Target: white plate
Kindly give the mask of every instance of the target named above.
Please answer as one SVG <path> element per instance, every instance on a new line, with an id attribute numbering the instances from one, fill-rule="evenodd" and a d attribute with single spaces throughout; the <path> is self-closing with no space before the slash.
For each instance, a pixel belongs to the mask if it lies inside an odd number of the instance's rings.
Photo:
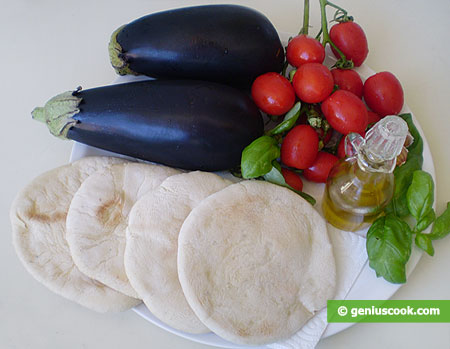
<path id="1" fill-rule="evenodd" d="M 377 278 L 374 271 L 366 264 L 347 295 L 346 299 L 365 299 L 369 300 L 373 299 L 382 300 L 389 299 L 402 285 L 390 283 L 381 278 Z M 249 348 L 250 346 L 235 345 L 212 333 L 197 335 L 199 334 L 189 334 L 172 328 L 159 320 L 146 308 L 144 303 L 134 308 L 134 311 L 147 320 L 165 330 L 181 337 L 197 342 L 217 347 L 226 348 Z M 119 156 L 116 154 L 75 142 L 71 154 L 70 161 L 74 161 L 82 157 L 96 155 Z M 436 183 L 435 173 L 433 161 L 429 146 L 424 134 L 417 120 L 413 114 L 413 120 L 423 139 L 424 146 L 423 153 L 424 160 L 423 169 L 431 174 L 435 183 Z M 314 196 L 317 201 L 316 207 L 320 211 L 323 189 L 324 185 L 310 182 L 304 180 L 304 191 Z M 324 338 L 335 334 L 355 324 L 353 323 L 330 323 L 323 335 Z M 414 247 L 409 261 L 407 267 L 407 275 L 411 274 L 422 256 L 422 251 Z M 364 65 L 354 69 L 362 76 L 363 81 L 376 72 Z M 119 83 L 149 79 L 145 77 L 123 76 L 116 79 L 113 83 Z M 334 55 L 327 48 L 327 55 L 324 64 L 331 66 L 335 61 Z M 279 34 L 285 47 L 290 34 L 284 33 Z M 405 103 L 402 113 L 413 113 Z M 356 232 L 364 237 L 368 229 Z M 250 348 L 263 348 L 253 346 Z M 435 197 L 436 195 L 436 185 L 435 187 Z"/>

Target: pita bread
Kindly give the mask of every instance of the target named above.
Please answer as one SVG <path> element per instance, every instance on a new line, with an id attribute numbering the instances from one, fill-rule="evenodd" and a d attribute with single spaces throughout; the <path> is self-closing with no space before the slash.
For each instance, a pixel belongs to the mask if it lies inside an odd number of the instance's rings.
<path id="1" fill-rule="evenodd" d="M 66 236 L 73 259 L 80 271 L 92 278 L 103 283 L 108 286 L 131 297 L 140 298 L 131 286 L 126 275 L 124 266 L 125 234 L 128 221 L 128 215 L 135 202 L 146 193 L 160 185 L 168 177 L 181 172 L 164 166 L 140 163 L 125 163 L 115 165 L 94 173 L 84 181 L 74 196 L 69 209 L 66 222 L 67 232 Z"/>
<path id="2" fill-rule="evenodd" d="M 324 219 L 302 198 L 288 189 L 262 181 L 245 181 L 230 186 L 206 198 L 191 212 L 183 224 L 179 235 L 178 262 L 179 279 L 187 301 L 198 317 L 205 325 L 220 336 L 235 343 L 261 345 L 289 337 L 295 333 L 318 311 L 326 306 L 326 301 L 334 295 L 335 283 L 335 262 Z"/>
<path id="3" fill-rule="evenodd" d="M 179 283 L 177 269 L 177 244 L 179 231 L 184 220 L 193 208 L 209 195 L 222 189 L 232 183 L 214 174 L 196 171 L 198 172 L 185 173 L 172 176 L 165 180 L 158 188 L 144 196 L 135 204 L 130 213 L 125 254 L 125 266 L 128 277 L 132 285 L 152 313 L 162 321 L 176 329 L 190 333 L 205 333 L 209 331 L 197 318 L 186 301 Z"/>
<path id="4" fill-rule="evenodd" d="M 68 299 L 76 302 L 90 309 L 101 312 L 125 310 L 139 303 L 136 299 L 124 295 L 82 274 L 74 264 L 65 236 L 66 232 L 66 216 L 72 198 L 84 179 L 96 171 L 114 164 L 124 162 L 120 159 L 109 157 L 87 157 L 73 163 L 55 169 L 38 176 L 20 192 L 13 203 L 10 213 L 13 233 L 13 241 L 17 254 L 24 265 L 33 277 L 54 292 Z"/>

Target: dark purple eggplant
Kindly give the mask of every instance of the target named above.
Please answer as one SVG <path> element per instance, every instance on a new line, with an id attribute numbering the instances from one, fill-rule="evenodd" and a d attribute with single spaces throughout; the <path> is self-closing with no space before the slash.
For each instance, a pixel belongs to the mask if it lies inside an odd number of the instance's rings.
<path id="1" fill-rule="evenodd" d="M 61 138 L 66 138 L 113 152 L 174 167 L 191 170 L 217 171 L 233 168 L 240 164 L 241 153 L 244 148 L 263 133 L 263 124 L 262 117 L 258 109 L 247 95 L 232 87 L 211 82 L 188 80 L 149 80 L 101 87 L 85 90 L 70 91 L 57 96 L 48 101 L 44 107 L 35 108 L 32 113 L 33 118 L 46 123 L 51 133 Z"/>
<path id="2" fill-rule="evenodd" d="M 147 15 L 117 29 L 112 35 L 109 47 L 111 62 L 116 71 L 122 75 L 128 74 L 143 75 L 159 78 L 175 78 L 208 80 L 245 87 L 249 87 L 256 77 L 267 72 L 280 72 L 283 66 L 284 51 L 277 32 L 269 20 L 262 14 L 252 9 L 236 5 L 208 5 L 183 8 Z"/>

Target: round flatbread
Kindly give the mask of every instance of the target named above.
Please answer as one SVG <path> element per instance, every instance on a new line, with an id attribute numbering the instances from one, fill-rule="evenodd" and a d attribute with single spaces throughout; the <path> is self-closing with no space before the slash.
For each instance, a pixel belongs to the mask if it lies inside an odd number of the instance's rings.
<path id="1" fill-rule="evenodd" d="M 68 299 L 76 302 L 90 309 L 101 312 L 126 310 L 140 302 L 136 299 L 126 296 L 86 276 L 78 270 L 74 263 L 65 237 L 66 231 L 66 215 L 73 197 L 83 181 L 91 174 L 98 170 L 123 161 L 117 158 L 109 157 L 87 157 L 70 164 L 52 170 L 37 177 L 20 192 L 13 203 L 10 213 L 13 233 L 13 242 L 18 256 L 32 276 L 54 292 Z"/>
<path id="2" fill-rule="evenodd" d="M 146 193 L 156 188 L 169 176 L 180 173 L 180 171 L 164 166 L 140 163 L 125 163 L 115 165 L 96 172 L 88 177 L 82 184 L 74 196 L 69 209 L 66 222 L 67 231 L 66 238 L 74 261 L 81 272 L 94 279 L 101 282 L 110 287 L 131 297 L 140 298 L 130 284 L 126 275 L 124 265 L 124 254 L 126 239 L 126 229 L 128 222 L 128 215 L 135 202 Z"/>
<path id="3" fill-rule="evenodd" d="M 195 206 L 211 194 L 223 189 L 232 183 L 214 174 L 198 171 L 175 175 L 168 178 L 156 189 L 143 196 L 134 206 L 130 212 L 125 255 L 125 268 L 131 284 L 151 312 L 162 321 L 176 329 L 190 333 L 205 333 L 209 331 L 197 318 L 186 301 L 179 283 L 177 269 L 177 244 L 179 231 L 184 220 Z"/>
<path id="4" fill-rule="evenodd" d="M 317 311 L 326 306 L 326 301 L 334 295 L 335 283 L 335 262 L 324 219 L 301 197 L 288 189 L 262 181 L 245 181 L 226 188 L 202 201 L 189 215 L 182 226 L 179 237 L 178 260 L 179 279 L 187 301 L 198 317 L 206 326 L 223 338 L 239 344 L 265 344 L 289 337 L 298 331 Z"/>

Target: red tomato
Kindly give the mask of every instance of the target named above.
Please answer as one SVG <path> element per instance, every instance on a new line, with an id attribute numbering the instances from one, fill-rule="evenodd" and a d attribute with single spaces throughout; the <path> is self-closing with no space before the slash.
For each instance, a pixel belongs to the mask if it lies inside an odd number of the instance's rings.
<path id="1" fill-rule="evenodd" d="M 319 103 L 329 96 L 333 90 L 334 86 L 333 76 L 327 67 L 319 63 L 306 63 L 308 64 L 301 65 L 296 72 L 293 79 L 293 84 L 295 92 L 301 100 L 307 103 Z"/>
<path id="2" fill-rule="evenodd" d="M 317 40 L 306 35 L 302 34 L 293 38 L 288 44 L 286 51 L 286 59 L 292 66 L 297 67 L 304 64 L 309 63 L 323 63 L 325 56 L 325 50 L 322 44 Z"/>
<path id="3" fill-rule="evenodd" d="M 369 108 L 371 109 L 382 117 L 389 115 L 397 115 L 403 107 L 404 101 L 403 89 L 398 79 L 390 72 L 380 72 L 370 77 L 365 81 L 364 88 L 364 99 Z"/>
<path id="4" fill-rule="evenodd" d="M 287 166 L 299 169 L 305 169 L 312 165 L 318 153 L 319 139 L 317 132 L 309 125 L 298 125 L 288 132 L 281 145 L 281 161 Z"/>
<path id="5" fill-rule="evenodd" d="M 370 125 L 375 123 L 381 120 L 381 117 L 377 114 L 369 110 L 368 111 L 368 125 Z"/>
<path id="6" fill-rule="evenodd" d="M 364 61 L 368 54 L 368 45 L 366 35 L 360 26 L 354 22 L 350 21 L 348 22 L 341 22 L 331 27 L 330 32 L 330 38 L 333 42 L 342 52 L 348 60 L 353 60 L 354 66 L 359 67 Z M 339 59 L 340 57 L 336 50 L 332 49 L 335 56 Z"/>
<path id="7" fill-rule="evenodd" d="M 321 183 L 325 183 L 327 179 L 328 175 L 330 171 L 334 165 L 339 159 L 335 156 L 329 153 L 322 151 L 320 151 L 317 156 L 313 164 L 308 168 L 304 170 L 303 174 L 306 179 L 310 181 Z"/>
<path id="8" fill-rule="evenodd" d="M 350 92 L 342 90 L 339 90 L 335 92 L 323 102 L 321 106 L 322 112 L 333 129 L 345 135 L 351 132 L 361 133 L 364 132 L 368 124 L 368 119 L 366 106 L 364 104 L 357 96 Z"/>
<path id="9" fill-rule="evenodd" d="M 298 191 L 302 191 L 303 187 L 303 183 L 299 175 L 296 173 L 292 171 L 282 167 L 281 171 L 286 183 L 294 189 Z"/>
<path id="10" fill-rule="evenodd" d="M 363 95 L 363 83 L 359 75 L 356 71 L 347 69 L 332 69 L 331 72 L 334 78 L 334 82 L 341 90 L 345 90 L 353 93 L 361 99 Z"/>
<path id="11" fill-rule="evenodd" d="M 253 83 L 251 90 L 252 97 L 256 105 L 264 112 L 270 115 L 282 115 L 291 109 L 295 102 L 295 92 L 288 79 L 277 73 L 273 72 L 269 72 L 257 77 Z"/>

